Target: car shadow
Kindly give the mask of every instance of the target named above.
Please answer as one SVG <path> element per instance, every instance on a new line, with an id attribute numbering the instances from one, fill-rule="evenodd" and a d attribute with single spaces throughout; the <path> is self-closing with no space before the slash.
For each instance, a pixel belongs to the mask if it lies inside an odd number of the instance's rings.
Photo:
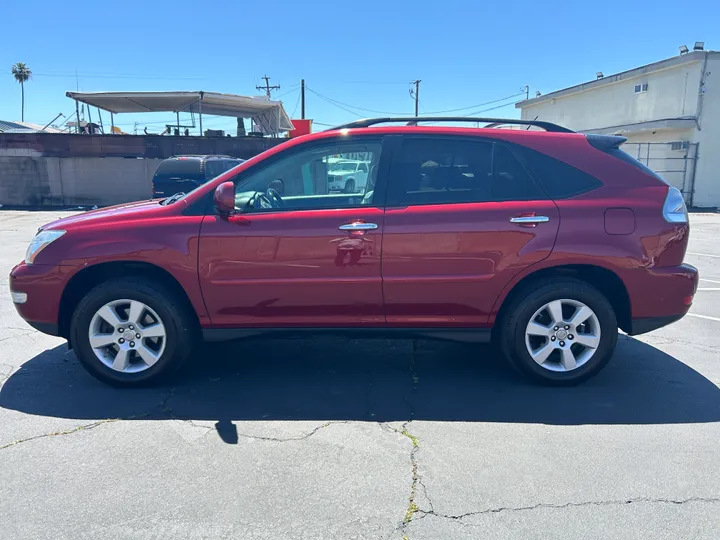
<path id="1" fill-rule="evenodd" d="M 89 377 L 65 345 L 44 352 L 27 362 L 5 382 L 0 392 L 0 407 L 35 415 L 77 419 L 98 419 L 115 418 L 205 420 L 217 421 L 218 430 L 236 420 L 314 420 L 403 421 L 408 419 L 438 421 L 537 423 L 558 425 L 699 423 L 720 421 L 720 389 L 709 380 L 673 357 L 636 339 L 621 335 L 613 361 L 599 376 L 575 388 L 538 387 L 517 377 L 489 346 L 417 340 L 359 340 L 329 337 L 294 339 L 260 339 L 220 344 L 207 344 L 182 373 L 164 387 L 116 390 Z"/>

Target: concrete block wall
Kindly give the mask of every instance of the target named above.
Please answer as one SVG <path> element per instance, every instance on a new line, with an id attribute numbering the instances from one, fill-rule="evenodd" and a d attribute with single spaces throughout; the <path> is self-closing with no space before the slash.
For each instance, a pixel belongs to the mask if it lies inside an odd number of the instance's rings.
<path id="1" fill-rule="evenodd" d="M 152 196 L 152 178 L 160 162 L 173 155 L 192 154 L 223 154 L 247 159 L 283 142 L 281 138 L 235 137 L 210 138 L 206 137 L 183 137 L 51 134 L 45 133 L 20 134 L 0 133 L 0 205 L 25 207 L 93 205 L 103 206 L 147 199 Z"/>
<path id="2" fill-rule="evenodd" d="M 78 157 L 66 158 L 35 156 L 0 156 L 0 205 L 23 207 L 93 205 L 104 206 L 152 198 L 152 177 L 162 159 L 103 157 Z"/>

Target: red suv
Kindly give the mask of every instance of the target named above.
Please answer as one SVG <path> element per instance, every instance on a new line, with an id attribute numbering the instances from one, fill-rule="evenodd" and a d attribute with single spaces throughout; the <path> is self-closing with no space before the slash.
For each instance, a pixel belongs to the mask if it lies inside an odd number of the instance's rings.
<path id="1" fill-rule="evenodd" d="M 65 337 L 89 373 L 109 384 L 131 386 L 149 382 L 178 368 L 201 338 L 215 341 L 256 335 L 334 332 L 362 335 L 418 336 L 479 342 L 493 340 L 516 369 L 540 382 L 573 385 L 598 373 L 612 357 L 619 328 L 634 336 L 679 320 L 689 309 L 698 283 L 697 269 L 683 263 L 690 228 L 682 194 L 618 148 L 625 138 L 582 134 L 546 122 L 468 118 L 430 118 L 435 121 L 491 123 L 485 128 L 419 126 L 417 118 L 365 120 L 288 141 L 224 173 L 187 194 L 107 208 L 58 220 L 42 227 L 10 277 L 11 295 L 21 316 L 41 332 Z M 328 166 L 339 159 L 359 160 L 370 164 L 366 188 L 360 193 L 329 193 Z M 532 125 L 536 130 L 502 128 L 513 124 Z"/>

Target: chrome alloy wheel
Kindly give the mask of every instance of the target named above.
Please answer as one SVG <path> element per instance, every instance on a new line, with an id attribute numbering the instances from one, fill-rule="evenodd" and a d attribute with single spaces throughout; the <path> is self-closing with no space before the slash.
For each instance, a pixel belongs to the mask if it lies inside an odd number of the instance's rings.
<path id="1" fill-rule="evenodd" d="M 567 372 L 579 368 L 591 359 L 599 346 L 601 333 L 598 318 L 591 308 L 579 301 L 570 299 L 560 299 L 549 302 L 536 311 L 527 325 L 525 333 L 525 343 L 528 352 L 535 362 L 545 369 L 556 372 Z"/>
<path id="2" fill-rule="evenodd" d="M 97 358 L 108 367 L 116 371 L 126 373 L 138 373 L 150 368 L 160 359 L 165 349 L 167 339 L 165 325 L 155 311 L 145 304 L 137 300 L 121 299 L 107 303 L 97 311 L 90 322 L 89 331 L 89 342 Z"/>

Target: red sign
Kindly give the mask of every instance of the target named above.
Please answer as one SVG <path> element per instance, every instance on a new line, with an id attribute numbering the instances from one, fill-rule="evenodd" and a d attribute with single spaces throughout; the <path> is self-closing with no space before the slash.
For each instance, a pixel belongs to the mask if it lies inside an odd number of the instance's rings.
<path id="1" fill-rule="evenodd" d="M 312 125 L 312 119 L 293 119 L 292 122 L 295 128 L 294 130 L 289 131 L 289 137 L 291 138 L 299 136 L 306 135 L 311 133 Z"/>

